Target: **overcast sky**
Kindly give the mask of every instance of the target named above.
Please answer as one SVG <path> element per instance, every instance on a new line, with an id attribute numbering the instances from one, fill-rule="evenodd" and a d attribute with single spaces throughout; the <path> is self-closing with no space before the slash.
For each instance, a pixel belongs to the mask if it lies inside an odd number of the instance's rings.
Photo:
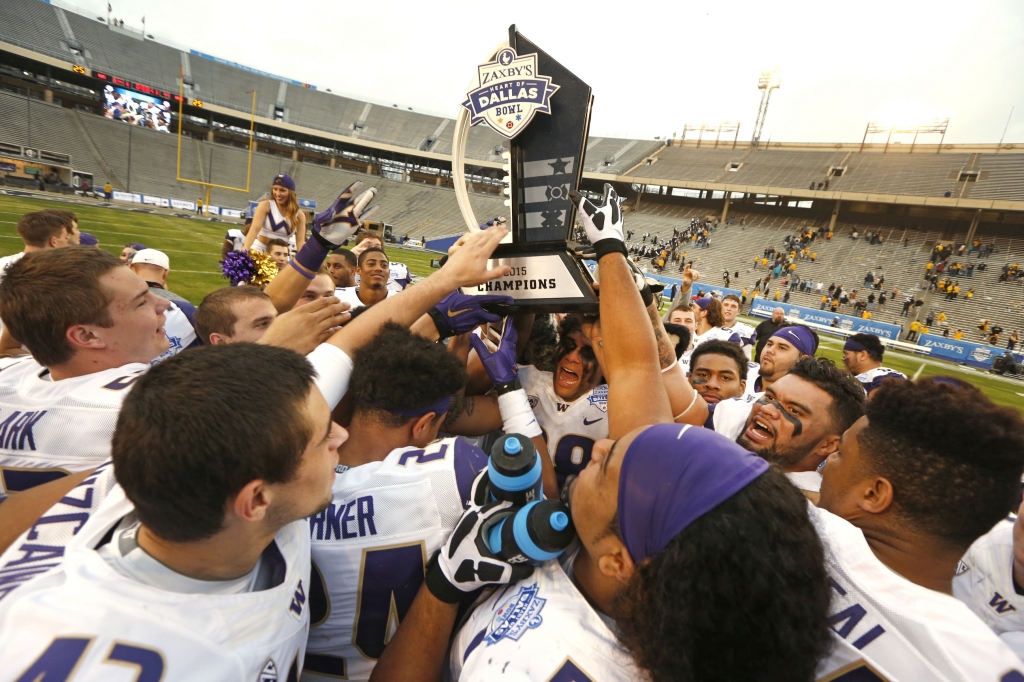
<path id="1" fill-rule="evenodd" d="M 867 120 L 926 121 L 938 116 L 951 118 L 946 142 L 998 143 L 1013 106 L 1006 142 L 1024 142 L 1024 4 L 1018 0 L 929 1 L 889 0 L 794 2 L 743 0 L 591 3 L 532 0 L 505 3 L 480 1 L 340 2 L 309 0 L 265 3 L 230 0 L 111 0 L 116 17 L 137 28 L 145 14 L 148 32 L 161 40 L 359 98 L 454 118 L 476 65 L 506 36 L 508 24 L 516 23 L 520 31 L 592 86 L 595 96 L 592 135 L 653 138 L 682 132 L 683 125 L 741 121 L 740 140 L 751 138 L 759 101 L 756 82 L 762 69 L 778 68 L 783 84 L 773 95 L 762 139 L 781 141 L 860 141 Z M 106 16 L 106 0 L 60 1 L 93 16 Z"/>

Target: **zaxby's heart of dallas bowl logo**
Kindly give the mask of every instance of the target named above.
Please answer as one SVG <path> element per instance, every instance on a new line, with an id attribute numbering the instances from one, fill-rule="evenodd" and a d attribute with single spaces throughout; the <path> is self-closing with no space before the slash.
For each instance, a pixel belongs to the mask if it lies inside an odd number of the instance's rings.
<path id="1" fill-rule="evenodd" d="M 537 68 L 537 54 L 519 55 L 511 48 L 502 48 L 495 56 L 494 61 L 478 66 L 477 74 L 463 105 L 472 113 L 471 124 L 485 123 L 504 137 L 511 139 L 524 130 L 537 112 L 550 114 L 550 98 L 560 87 L 551 82 L 551 78 L 539 74 Z"/>

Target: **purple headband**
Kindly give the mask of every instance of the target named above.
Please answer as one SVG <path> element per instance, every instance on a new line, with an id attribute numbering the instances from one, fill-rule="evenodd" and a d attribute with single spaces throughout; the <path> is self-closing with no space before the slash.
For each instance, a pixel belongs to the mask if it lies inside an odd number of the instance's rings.
<path id="1" fill-rule="evenodd" d="M 361 400 L 359 401 L 365 405 L 384 410 L 402 416 L 419 417 L 432 412 L 436 414 L 446 414 L 451 404 L 452 398 L 450 395 L 442 398 L 432 404 L 423 407 L 415 408 L 390 408 L 374 402 Z"/>
<path id="2" fill-rule="evenodd" d="M 82 232 L 80 234 L 80 245 L 92 246 L 99 243 L 97 238 L 91 234 Z"/>
<path id="3" fill-rule="evenodd" d="M 692 303 L 698 305 L 702 310 L 706 310 L 711 301 L 713 300 L 712 297 L 704 297 L 700 298 L 696 298 L 692 299 Z"/>
<path id="4" fill-rule="evenodd" d="M 851 338 L 846 340 L 843 349 L 844 351 L 848 350 L 857 352 L 862 351 L 866 351 L 870 352 L 870 350 L 858 342 Z"/>
<path id="5" fill-rule="evenodd" d="M 772 338 L 777 337 L 781 338 L 795 347 L 804 355 L 813 356 L 817 348 L 817 343 L 812 332 L 804 327 L 789 326 L 781 328 L 772 335 Z"/>
<path id="6" fill-rule="evenodd" d="M 130 242 L 125 245 L 125 248 L 132 248 L 138 251 L 145 250 L 146 248 L 144 245 L 138 242 Z"/>
<path id="7" fill-rule="evenodd" d="M 279 186 L 284 187 L 292 191 L 296 191 L 296 186 L 292 177 L 287 174 L 279 174 L 273 179 L 272 186 L 276 185 Z"/>
<path id="8" fill-rule="evenodd" d="M 709 429 L 675 424 L 660 424 L 649 427 L 636 437 L 622 458 L 618 490 L 618 516 L 621 535 L 635 565 L 662 551 L 673 538 L 694 521 L 731 497 L 765 472 L 769 466 L 767 461 L 747 451 L 732 441 Z"/>

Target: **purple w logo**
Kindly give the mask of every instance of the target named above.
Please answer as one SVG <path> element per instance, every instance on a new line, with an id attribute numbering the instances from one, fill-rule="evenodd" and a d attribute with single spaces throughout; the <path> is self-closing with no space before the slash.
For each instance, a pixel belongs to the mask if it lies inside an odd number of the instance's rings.
<path id="1" fill-rule="evenodd" d="M 1009 603 L 1009 601 L 997 592 L 996 592 L 988 604 L 992 607 L 1000 614 L 1016 610 L 1016 607 Z"/>

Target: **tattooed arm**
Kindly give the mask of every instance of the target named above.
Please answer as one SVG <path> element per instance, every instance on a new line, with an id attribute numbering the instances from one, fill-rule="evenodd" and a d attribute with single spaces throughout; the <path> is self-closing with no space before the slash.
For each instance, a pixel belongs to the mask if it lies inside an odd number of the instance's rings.
<path id="1" fill-rule="evenodd" d="M 708 415 L 708 406 L 690 384 L 675 356 L 675 347 L 670 338 L 659 315 L 656 303 L 652 303 L 647 310 L 654 332 L 662 374 L 663 384 L 668 395 L 675 422 L 701 426 L 706 422 Z"/>

